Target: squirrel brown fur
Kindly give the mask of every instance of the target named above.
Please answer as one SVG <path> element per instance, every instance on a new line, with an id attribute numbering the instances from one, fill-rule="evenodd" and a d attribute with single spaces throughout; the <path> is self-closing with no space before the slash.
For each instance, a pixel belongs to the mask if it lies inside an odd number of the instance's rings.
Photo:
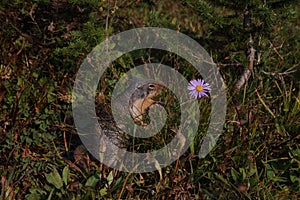
<path id="1" fill-rule="evenodd" d="M 158 103 L 151 98 L 158 96 L 161 91 L 163 88 L 163 86 L 159 84 L 155 83 L 149 83 L 142 86 L 138 87 L 132 95 L 129 102 L 129 109 L 131 116 L 137 124 L 145 126 L 146 125 L 142 120 L 144 115 L 149 107 L 156 103 Z"/>

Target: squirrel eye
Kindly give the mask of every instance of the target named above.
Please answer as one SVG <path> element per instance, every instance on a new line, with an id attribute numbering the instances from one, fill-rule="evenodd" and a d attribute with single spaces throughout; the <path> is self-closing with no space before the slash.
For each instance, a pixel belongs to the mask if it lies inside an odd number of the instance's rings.
<path id="1" fill-rule="evenodd" d="M 153 90 L 155 89 L 155 85 L 153 84 L 149 84 L 148 87 L 148 89 Z"/>

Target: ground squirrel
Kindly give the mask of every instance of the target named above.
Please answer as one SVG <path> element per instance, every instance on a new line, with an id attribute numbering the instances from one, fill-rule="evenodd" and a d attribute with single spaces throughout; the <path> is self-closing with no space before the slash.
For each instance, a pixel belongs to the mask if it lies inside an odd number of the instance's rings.
<path id="1" fill-rule="evenodd" d="M 136 79 L 131 82 L 126 89 L 126 84 L 116 87 L 115 95 L 112 100 L 112 105 L 114 105 L 111 112 L 115 113 L 114 119 L 117 126 L 117 129 L 109 123 L 101 123 L 106 134 L 114 144 L 120 147 L 124 147 L 127 140 L 127 136 L 126 132 L 129 132 L 133 130 L 131 126 L 132 119 L 137 125 L 146 126 L 147 124 L 143 122 L 143 117 L 146 112 L 152 105 L 157 103 L 162 104 L 152 99 L 161 93 L 163 86 L 151 80 L 140 79 Z"/>
<path id="2" fill-rule="evenodd" d="M 102 148 L 101 156 L 101 160 L 107 165 L 111 167 L 116 167 L 120 169 L 123 167 L 123 161 L 116 159 L 116 155 L 125 156 L 124 151 L 132 145 L 130 137 L 128 136 L 126 128 L 121 126 L 126 126 L 127 121 L 127 117 L 131 121 L 130 117 L 133 117 L 134 122 L 142 126 L 148 125 L 143 122 L 143 116 L 150 107 L 156 103 L 161 104 L 151 98 L 155 97 L 161 93 L 163 86 L 151 80 L 140 79 L 136 79 L 125 89 L 126 84 L 123 84 L 119 87 L 115 87 L 117 88 L 116 95 L 112 100 L 112 104 L 118 117 L 122 119 L 123 115 L 126 115 L 126 120 L 122 121 L 125 123 L 116 124 L 117 127 L 113 126 L 112 123 L 106 123 L 100 120 L 101 127 L 102 128 L 98 131 L 103 133 L 107 137 L 100 137 L 100 145 Z M 154 159 L 147 161 L 148 162 L 159 162 Z M 159 167 L 158 169 L 161 177 L 161 171 Z M 109 145 L 111 141 L 115 145 Z M 130 114 L 131 116 L 127 116 L 127 114 Z M 126 157 L 125 160 L 130 159 Z M 131 129 L 129 125 L 129 130 Z M 142 156 L 139 158 L 142 159 Z"/>
<path id="3" fill-rule="evenodd" d="M 159 102 L 154 101 L 152 98 L 156 96 L 160 93 L 163 88 L 163 86 L 159 84 L 155 83 L 148 83 L 137 88 L 131 96 L 129 102 L 129 109 L 131 116 L 137 124 L 145 126 L 146 125 L 142 120 L 145 113 L 150 106 Z"/>

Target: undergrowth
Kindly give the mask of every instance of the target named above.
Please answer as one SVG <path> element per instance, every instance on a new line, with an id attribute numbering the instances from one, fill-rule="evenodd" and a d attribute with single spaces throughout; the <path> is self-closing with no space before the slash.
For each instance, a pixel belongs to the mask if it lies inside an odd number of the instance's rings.
<path id="1" fill-rule="evenodd" d="M 300 121 L 299 58 L 300 58 L 299 10 L 298 1 L 260 1 L 256 0 L 248 2 L 248 8 L 251 13 L 251 27 L 243 27 L 244 11 L 246 3 L 239 1 L 206 1 L 202 0 L 162 1 L 98 1 L 94 0 L 80 1 L 34 0 L 30 1 L 1 1 L 0 6 L 0 20 L 1 24 L 0 41 L 1 48 L 0 73 L 0 145 L 1 199 L 188 199 L 299 199 L 300 183 Z M 176 161 L 163 169 L 161 174 L 157 171 L 149 173 L 138 174 L 124 173 L 108 168 L 90 155 L 82 145 L 73 122 L 71 106 L 72 89 L 77 70 L 87 54 L 108 36 L 131 28 L 150 26 L 170 28 L 185 33 L 200 43 L 211 55 L 218 67 L 227 87 L 227 115 L 222 134 L 215 147 L 205 158 L 201 159 L 196 155 L 201 145 L 201 138 L 206 130 L 211 111 L 209 99 L 200 99 L 199 104 L 201 112 L 199 134 L 187 152 Z M 177 56 L 167 52 L 141 50 L 124 55 L 115 61 L 101 79 L 96 101 L 97 109 L 109 109 L 110 95 L 118 79 L 130 69 L 141 64 L 159 62 L 172 67 L 177 70 L 189 80 L 202 77 L 191 65 Z M 250 34 L 253 40 L 251 44 L 257 50 L 252 77 L 237 93 L 233 87 L 249 63 L 247 55 Z M 172 123 L 181 115 L 170 115 L 171 128 L 145 143 L 141 142 L 140 146 L 144 151 L 156 149 L 170 140 Z M 172 114 L 180 107 L 172 93 L 166 90 L 159 98 L 166 104 L 167 111 Z"/>

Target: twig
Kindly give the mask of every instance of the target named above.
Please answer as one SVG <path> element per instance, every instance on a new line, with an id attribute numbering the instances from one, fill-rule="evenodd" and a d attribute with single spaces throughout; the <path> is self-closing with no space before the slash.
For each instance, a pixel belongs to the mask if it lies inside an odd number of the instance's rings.
<path id="1" fill-rule="evenodd" d="M 243 73 L 242 73 L 240 78 L 236 84 L 235 87 L 236 90 L 240 90 L 240 89 L 249 79 L 252 73 L 253 69 L 254 62 L 255 58 L 255 51 L 256 51 L 252 46 L 250 49 L 250 53 L 248 57 L 249 61 L 249 63 L 248 68 L 245 69 Z"/>
<path id="2" fill-rule="evenodd" d="M 64 144 L 66 152 L 69 153 L 69 149 L 67 144 L 66 131 L 65 129 L 63 132 L 63 134 Z M 64 123 L 66 123 L 67 115 L 64 117 Z"/>
<path id="3" fill-rule="evenodd" d="M 272 47 L 276 54 L 279 56 L 281 60 L 285 60 L 284 59 L 279 53 L 277 50 L 277 48 L 270 42 L 272 41 L 268 41 L 270 45 L 270 47 Z M 278 47 L 281 48 L 282 48 L 284 42 Z"/>
<path id="4" fill-rule="evenodd" d="M 132 173 L 128 173 L 128 174 L 125 179 L 120 193 L 118 199 L 121 199 L 122 196 L 127 183 L 128 179 L 131 174 Z"/>
<path id="5" fill-rule="evenodd" d="M 275 75 L 282 76 L 287 75 L 297 72 L 297 70 L 292 70 L 292 68 L 291 68 L 287 70 L 286 71 L 281 73 L 273 72 L 267 72 L 262 70 L 263 73 L 267 75 L 277 76 Z"/>
<path id="6" fill-rule="evenodd" d="M 249 44 L 250 46 L 248 58 L 249 62 L 248 68 L 245 69 L 241 75 L 241 76 L 237 83 L 236 82 L 235 89 L 236 91 L 240 90 L 242 86 L 246 83 L 245 88 L 250 77 L 253 72 L 253 69 L 255 57 L 255 51 L 256 51 L 253 46 L 253 39 L 251 33 L 249 39 Z M 243 25 L 245 29 L 246 29 L 251 27 L 251 14 L 248 8 L 248 6 L 247 4 L 244 10 L 244 14 Z"/>
<path id="7" fill-rule="evenodd" d="M 220 67 L 218 68 L 222 67 L 226 67 L 235 66 L 236 67 L 244 65 L 241 63 L 225 63 L 227 64 L 223 63 L 216 63 L 217 67 Z"/>

